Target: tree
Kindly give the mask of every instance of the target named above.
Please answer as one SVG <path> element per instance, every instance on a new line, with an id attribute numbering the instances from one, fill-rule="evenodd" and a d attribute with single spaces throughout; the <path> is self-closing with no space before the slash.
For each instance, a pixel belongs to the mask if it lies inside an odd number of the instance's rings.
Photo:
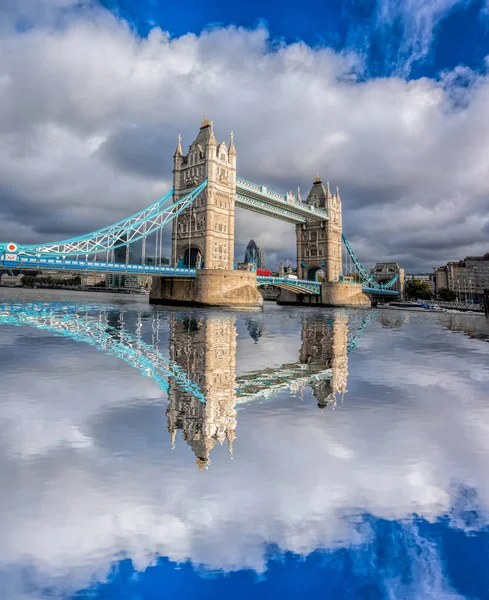
<path id="1" fill-rule="evenodd" d="M 419 281 L 421 280 L 414 280 L 410 281 L 406 289 L 407 298 L 425 299 L 427 300 L 431 299 L 432 294 L 431 287 L 427 282 Z"/>
<path id="2" fill-rule="evenodd" d="M 447 288 L 440 288 L 437 294 L 440 299 L 444 301 L 452 301 L 456 300 L 457 296 L 456 292 Z"/>

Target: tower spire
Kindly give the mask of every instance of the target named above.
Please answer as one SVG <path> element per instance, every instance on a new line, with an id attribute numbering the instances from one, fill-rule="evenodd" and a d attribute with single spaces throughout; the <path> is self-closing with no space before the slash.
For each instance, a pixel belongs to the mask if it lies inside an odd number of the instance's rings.
<path id="1" fill-rule="evenodd" d="M 228 150 L 228 154 L 231 156 L 235 156 L 236 155 L 236 151 L 234 143 L 234 133 L 232 130 L 230 133 L 230 141 Z"/>
<path id="2" fill-rule="evenodd" d="M 300 187 L 298 187 L 297 190 L 297 201 L 301 202 L 302 200 L 300 192 Z"/>
<path id="3" fill-rule="evenodd" d="M 182 146 L 181 145 L 181 136 L 179 133 L 178 137 L 178 141 L 174 156 L 183 156 Z"/>

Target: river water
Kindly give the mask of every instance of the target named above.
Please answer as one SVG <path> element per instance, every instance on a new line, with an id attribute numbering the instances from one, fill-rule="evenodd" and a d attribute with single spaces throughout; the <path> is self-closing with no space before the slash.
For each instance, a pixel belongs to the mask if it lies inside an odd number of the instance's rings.
<path id="1" fill-rule="evenodd" d="M 0 599 L 148 599 L 226 598 L 431 599 L 489 598 L 489 323 L 482 315 L 426 314 L 384 310 L 340 310 L 283 308 L 267 303 L 262 313 L 149 307 L 146 297 L 0 289 L 1 410 L 0 415 Z"/>

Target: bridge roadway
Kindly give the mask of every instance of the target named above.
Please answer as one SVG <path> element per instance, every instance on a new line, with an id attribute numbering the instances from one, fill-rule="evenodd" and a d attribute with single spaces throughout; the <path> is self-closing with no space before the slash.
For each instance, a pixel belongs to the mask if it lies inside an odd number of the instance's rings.
<path id="1" fill-rule="evenodd" d="M 104 262 L 93 260 L 78 260 L 66 258 L 20 256 L 14 261 L 6 259 L 6 254 L 0 255 L 0 264 L 9 269 L 27 269 L 49 271 L 93 272 L 176 277 L 196 277 L 196 269 L 181 268 L 163 265 L 156 266 L 150 265 L 137 265 L 120 263 Z M 321 294 L 321 282 L 314 281 L 262 276 L 257 276 L 257 286 L 270 285 L 286 289 L 296 293 L 317 295 Z M 366 293 L 382 295 L 397 296 L 398 291 L 363 286 L 362 290 Z"/>

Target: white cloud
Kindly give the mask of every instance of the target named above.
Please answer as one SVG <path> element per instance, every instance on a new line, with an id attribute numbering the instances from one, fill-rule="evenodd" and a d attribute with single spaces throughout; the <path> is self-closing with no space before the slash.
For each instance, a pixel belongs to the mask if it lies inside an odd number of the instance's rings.
<path id="1" fill-rule="evenodd" d="M 339 188 L 343 198 L 345 231 L 364 262 L 398 258 L 406 268 L 428 268 L 447 260 L 487 251 L 489 183 L 489 79 L 465 69 L 446 74 L 440 81 L 425 79 L 410 81 L 395 77 L 363 80 L 361 58 L 351 53 L 337 53 L 327 48 L 313 49 L 302 43 L 269 48 L 266 29 L 218 28 L 173 39 L 156 27 L 142 40 L 125 23 L 98 7 L 65 13 L 62 26 L 56 26 L 45 16 L 38 25 L 22 33 L 4 29 L 1 34 L 0 102 L 0 239 L 30 242 L 65 237 L 107 225 L 151 203 L 169 188 L 176 135 L 181 131 L 186 145 L 193 140 L 204 111 L 214 119 L 218 138 L 225 138 L 231 129 L 235 130 L 240 175 L 284 192 L 300 185 L 304 196 L 317 170 Z M 238 257 L 250 237 L 268 247 L 271 260 L 293 258 L 295 252 L 294 227 L 243 212 L 237 219 Z M 428 27 L 421 23 L 434 23 L 453 3 L 443 2 L 417 13 L 422 22 L 412 26 L 423 40 Z M 383 21 L 395 18 L 387 9 L 381 13 Z"/>
<path id="2" fill-rule="evenodd" d="M 380 0 L 377 4 L 377 25 L 384 30 L 384 40 L 387 45 L 387 52 L 389 64 L 399 75 L 408 75 L 416 62 L 427 58 L 431 50 L 438 26 L 450 13 L 455 8 L 469 5 L 470 0 L 431 0 L 427 3 L 423 0 Z"/>

